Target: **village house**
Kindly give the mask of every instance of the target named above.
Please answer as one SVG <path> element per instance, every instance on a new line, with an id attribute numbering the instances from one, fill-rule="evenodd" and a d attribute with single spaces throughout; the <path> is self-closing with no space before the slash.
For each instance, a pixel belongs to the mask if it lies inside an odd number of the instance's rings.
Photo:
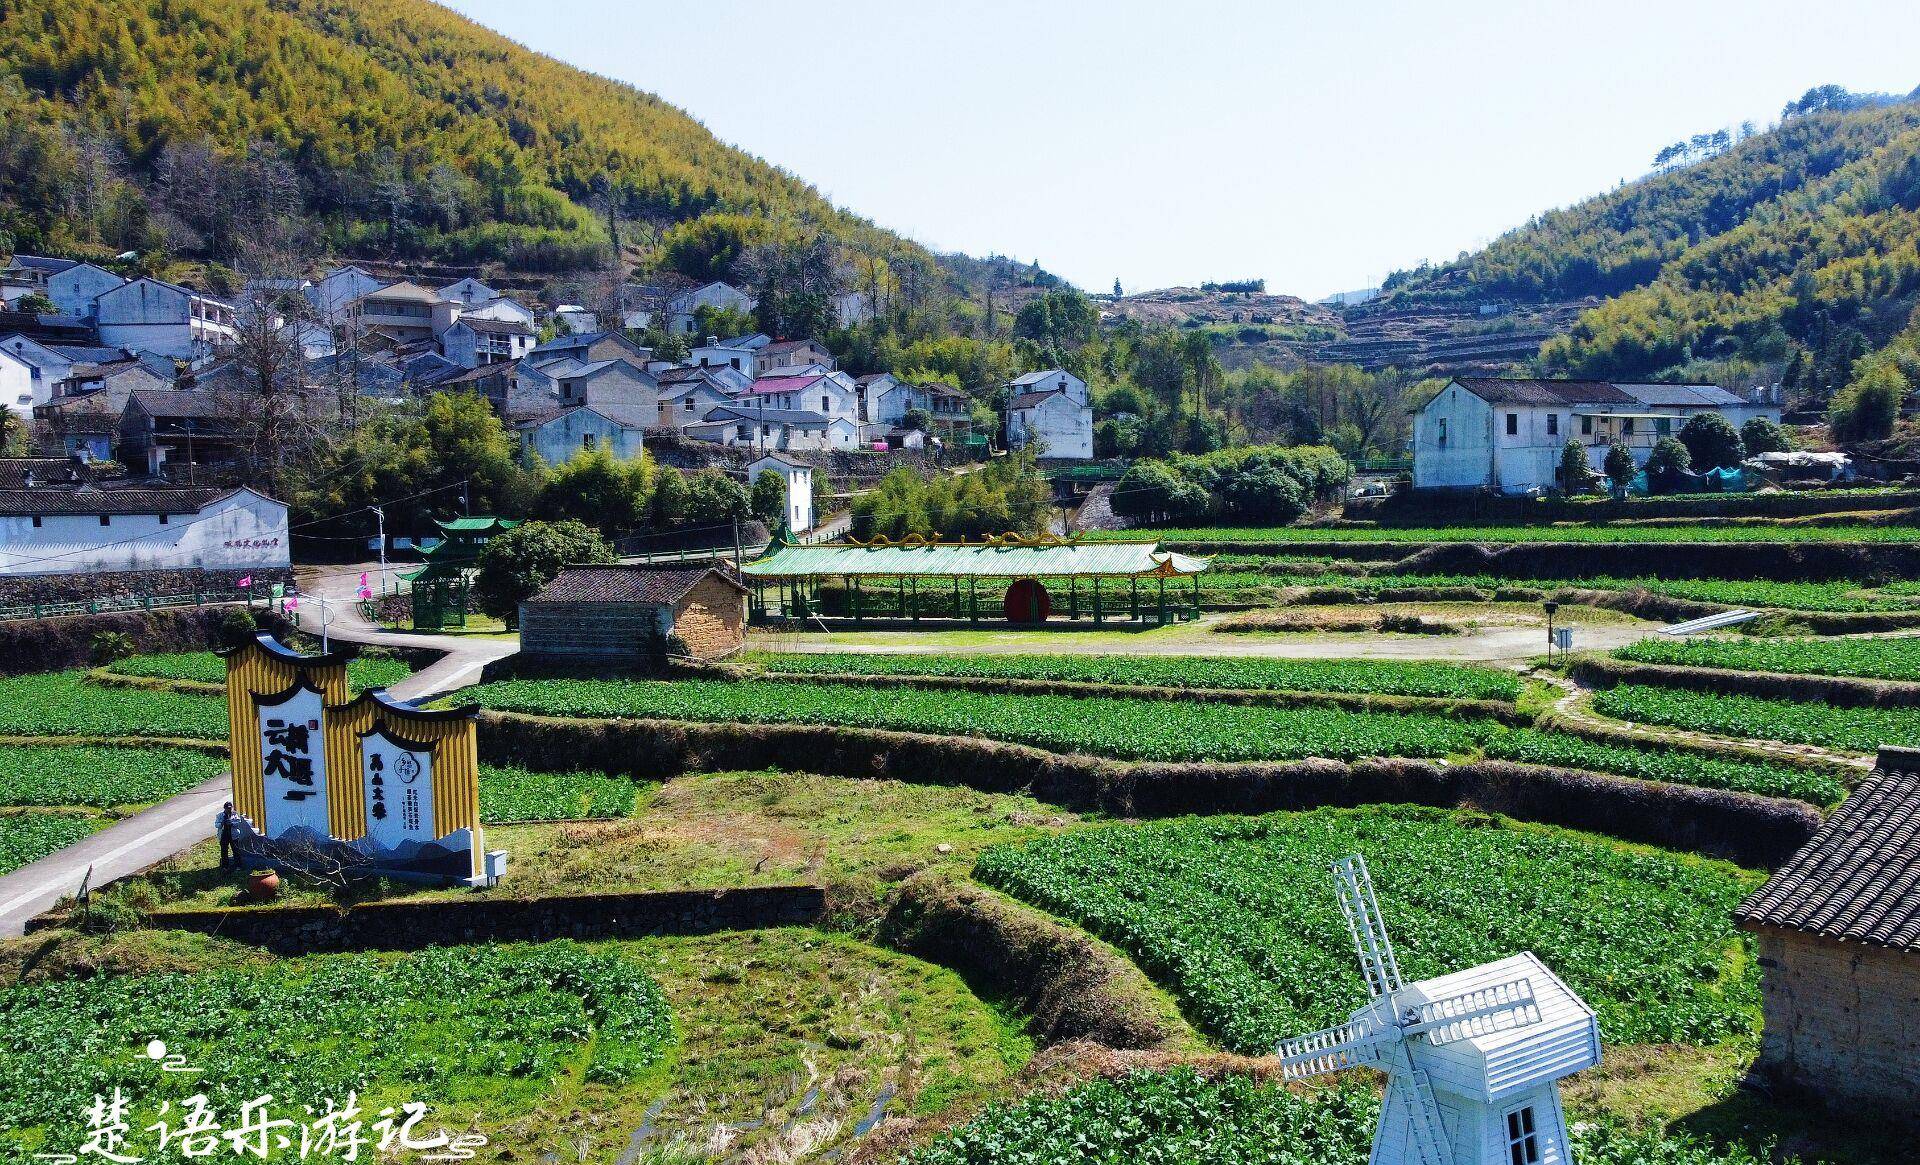
<path id="1" fill-rule="evenodd" d="M 689 437 L 726 446 L 764 450 L 808 450 L 853 449 L 860 445 L 859 425 L 848 417 L 831 417 L 812 411 L 757 407 L 749 402 L 718 407 L 708 412 L 699 423 L 683 428 Z"/>
<path id="2" fill-rule="evenodd" d="M 697 423 L 713 409 L 735 403 L 739 391 L 715 377 L 713 369 L 684 369 L 662 373 L 658 413 L 659 428 L 683 430 L 688 426 Z"/>
<path id="3" fill-rule="evenodd" d="M 1920 749 L 1881 748 L 1875 770 L 1828 819 L 1815 836 L 1734 911 L 1736 922 L 1756 936 L 1764 1028 L 1754 1072 L 1781 1093 L 1812 1098 L 1865 1121 L 1920 1127 L 1920 1059 L 1913 1048 L 1920 1023 Z"/>
<path id="4" fill-rule="evenodd" d="M 643 424 L 651 424 L 659 408 L 659 386 L 654 376 L 624 359 L 608 359 L 570 369 L 554 376 L 556 404 L 562 408 L 583 404 L 597 405 L 616 404 L 629 416 L 649 418 Z"/>
<path id="5" fill-rule="evenodd" d="M 77 261 L 63 258 L 16 253 L 12 256 L 4 269 L 0 269 L 0 285 L 4 285 L 4 300 L 9 305 L 28 294 L 47 295 L 48 283 L 52 276 L 75 265 Z"/>
<path id="6" fill-rule="evenodd" d="M 616 332 L 604 331 L 561 336 L 537 345 L 527 353 L 527 357 L 535 366 L 552 359 L 572 358 L 584 365 L 612 359 L 625 359 L 637 367 L 644 368 L 651 358 L 652 350 L 636 344 Z"/>
<path id="7" fill-rule="evenodd" d="M 677 335 L 693 335 L 699 327 L 696 315 L 702 307 L 718 311 L 752 313 L 756 304 L 754 297 L 724 282 L 716 281 L 674 294 L 666 302 L 666 332 Z M 638 325 L 643 328 L 651 324 L 651 318 Z"/>
<path id="8" fill-rule="evenodd" d="M 0 577 L 188 570 L 284 572 L 290 566 L 287 506 L 250 489 L 185 488 L 137 481 L 95 481 L 86 470 L 62 459 L 19 459 L 0 462 Z"/>
<path id="9" fill-rule="evenodd" d="M 59 314 L 89 320 L 95 318 L 97 298 L 102 294 L 126 283 L 126 279 L 110 271 L 87 262 L 78 262 L 47 278 L 45 292 Z"/>
<path id="10" fill-rule="evenodd" d="M 235 408 L 223 403 L 216 393 L 203 390 L 149 388 L 132 390 L 122 412 L 118 434 L 120 462 L 156 475 L 166 466 L 179 478 L 196 472 L 197 467 L 231 462 L 237 453 Z"/>
<path id="11" fill-rule="evenodd" d="M 164 355 L 193 363 L 203 363 L 233 343 L 238 336 L 234 306 L 182 286 L 144 276 L 112 288 L 95 297 L 93 316 L 101 344 Z"/>
<path id="12" fill-rule="evenodd" d="M 386 285 L 387 281 L 382 280 L 356 266 L 348 265 L 332 269 L 305 291 L 323 323 L 332 326 L 343 324 L 347 319 L 349 305 Z"/>
<path id="13" fill-rule="evenodd" d="M 1018 450 L 1039 443 L 1042 457 L 1058 459 L 1090 459 L 1093 454 L 1093 424 L 1087 384 L 1077 376 L 1058 368 L 1024 374 L 1007 385 L 1006 439 L 1008 448 Z"/>
<path id="14" fill-rule="evenodd" d="M 928 383 L 918 387 L 926 395 L 930 412 L 936 421 L 959 423 L 970 418 L 972 401 L 965 393 L 946 385 L 938 383 Z"/>
<path id="15" fill-rule="evenodd" d="M 557 306 L 553 312 L 553 321 L 564 334 L 577 335 L 600 332 L 598 313 L 581 305 L 563 304 Z"/>
<path id="16" fill-rule="evenodd" d="M 467 277 L 436 289 L 436 293 L 442 298 L 460 304 L 463 310 L 480 306 L 498 298 L 499 293 L 476 278 Z"/>
<path id="17" fill-rule="evenodd" d="M 1414 416 L 1414 486 L 1420 489 L 1493 489 L 1503 493 L 1525 493 L 1556 488 L 1562 451 L 1569 439 L 1577 439 L 1586 450 L 1590 467 L 1599 470 L 1612 443 L 1622 443 L 1642 466 L 1659 440 L 1677 434 L 1687 418 L 1706 411 L 1723 414 L 1736 428 L 1755 415 L 1779 421 L 1779 405 L 1743 399 L 1713 385 L 1647 385 L 1575 380 L 1488 378 L 1454 378 Z"/>
<path id="18" fill-rule="evenodd" d="M 813 498 L 813 466 L 803 461 L 778 452 L 764 454 L 750 461 L 746 467 L 747 482 L 750 489 L 763 472 L 772 472 L 781 478 L 785 491 L 784 520 L 791 531 L 801 533 L 812 529 L 814 523 Z"/>
<path id="19" fill-rule="evenodd" d="M 709 336 L 705 344 L 690 350 L 689 363 L 698 367 L 721 366 L 740 372 L 750 379 L 760 373 L 757 352 L 772 342 L 764 334 L 723 339 Z"/>
<path id="20" fill-rule="evenodd" d="M 440 336 L 441 351 L 451 361 L 463 368 L 470 369 L 481 365 L 517 361 L 532 352 L 537 337 L 531 327 L 516 320 L 482 318 L 461 314 Z"/>
<path id="21" fill-rule="evenodd" d="M 519 323 L 527 328 L 530 334 L 535 334 L 538 318 L 533 309 L 510 297 L 500 296 L 476 306 L 462 308 L 461 317 L 468 320 L 484 319 Z"/>
<path id="22" fill-rule="evenodd" d="M 898 427 L 909 412 L 917 408 L 930 411 L 930 403 L 924 390 L 902 381 L 887 373 L 875 373 L 856 378 L 855 383 L 859 401 L 859 417 L 863 422 L 890 427 Z"/>
<path id="23" fill-rule="evenodd" d="M 838 368 L 835 359 L 825 347 L 815 340 L 800 340 L 771 342 L 761 347 L 756 354 L 757 376 L 792 374 L 810 365 L 817 365 L 822 369 L 830 371 Z"/>
<path id="24" fill-rule="evenodd" d="M 859 425 L 858 389 L 851 379 L 840 373 L 809 373 L 800 375 L 779 375 L 765 376 L 755 381 L 739 403 L 746 408 L 760 407 L 817 412 L 830 419 L 843 419 Z"/>
<path id="25" fill-rule="evenodd" d="M 641 665 L 660 662 L 672 654 L 712 660 L 737 651 L 745 641 L 747 588 L 728 570 L 714 564 L 627 564 L 566 567 L 542 590 L 519 606 L 520 656 L 548 664 Z"/>
<path id="26" fill-rule="evenodd" d="M 531 419 L 516 426 L 522 437 L 524 453 L 549 465 L 558 465 L 581 453 L 605 452 L 618 461 L 632 460 L 643 456 L 645 429 L 653 418 L 620 403 L 601 402 L 568 406 L 544 416 Z"/>
<path id="27" fill-rule="evenodd" d="M 458 302 L 441 297 L 437 292 L 407 281 L 402 281 L 386 285 L 351 300 L 344 307 L 343 330 L 357 334 L 384 333 L 403 341 L 433 340 L 452 326 L 460 311 Z"/>

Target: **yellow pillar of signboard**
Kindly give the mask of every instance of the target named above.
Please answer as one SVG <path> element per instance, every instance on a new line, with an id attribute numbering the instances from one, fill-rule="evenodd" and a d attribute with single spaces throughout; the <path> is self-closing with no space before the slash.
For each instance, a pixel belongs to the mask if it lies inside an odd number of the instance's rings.
<path id="1" fill-rule="evenodd" d="M 374 691 L 350 697 L 346 669 L 352 651 L 305 657 L 263 634 L 226 652 L 234 806 L 240 818 L 234 845 L 244 858 L 275 864 L 326 863 L 353 872 L 490 885 L 503 872 L 505 854 L 485 852 L 478 808 L 476 707 L 424 710 Z"/>

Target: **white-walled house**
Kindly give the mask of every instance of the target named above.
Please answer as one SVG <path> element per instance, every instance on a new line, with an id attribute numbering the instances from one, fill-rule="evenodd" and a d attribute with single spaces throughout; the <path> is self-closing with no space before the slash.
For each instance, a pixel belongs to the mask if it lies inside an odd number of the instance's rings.
<path id="1" fill-rule="evenodd" d="M 350 301 L 343 307 L 343 321 L 360 336 L 379 331 L 404 342 L 432 340 L 452 326 L 460 312 L 460 305 L 432 290 L 404 280 L 382 286 Z"/>
<path id="2" fill-rule="evenodd" d="M 816 412 L 830 419 L 844 419 L 856 423 L 860 422 L 858 388 L 851 379 L 840 373 L 810 373 L 802 375 L 771 375 L 755 380 L 742 402 L 745 407 L 757 407 L 763 403 L 767 408 Z"/>
<path id="3" fill-rule="evenodd" d="M 782 479 L 786 492 L 784 516 L 789 528 L 796 533 L 808 531 L 814 526 L 813 497 L 813 467 L 805 462 L 779 453 L 768 453 L 755 458 L 746 467 L 749 490 L 763 472 L 773 472 Z"/>
<path id="4" fill-rule="evenodd" d="M 689 351 L 689 363 L 697 367 L 726 367 L 740 372 L 750 378 L 756 376 L 759 371 L 756 355 L 758 348 L 745 342 L 748 338 L 731 339 L 724 341 L 716 337 L 708 337 L 706 343 Z"/>
<path id="5" fill-rule="evenodd" d="M 91 319 L 95 312 L 95 301 L 101 294 L 128 282 L 125 278 L 88 262 L 78 262 L 48 277 L 46 281 L 46 295 L 53 302 L 58 313 L 65 316 Z"/>
<path id="6" fill-rule="evenodd" d="M 438 288 L 437 292 L 441 297 L 461 304 L 464 309 L 480 306 L 498 297 L 499 293 L 476 278 L 466 277 L 458 281 Z"/>
<path id="7" fill-rule="evenodd" d="M 1041 456 L 1052 459 L 1090 459 L 1093 455 L 1093 424 L 1088 387 L 1083 379 L 1063 370 L 1049 369 L 1026 374 L 1010 382 L 1006 421 L 1006 438 L 1009 449 L 1023 449 L 1037 441 L 1042 447 Z"/>
<path id="8" fill-rule="evenodd" d="M 489 364 L 517 361 L 531 352 L 537 339 L 531 327 L 517 321 L 473 317 L 462 313 L 439 337 L 442 355 L 464 368 L 470 369 Z"/>
<path id="9" fill-rule="evenodd" d="M 348 265 L 332 269 L 305 292 L 326 324 L 335 325 L 344 322 L 349 304 L 385 286 L 387 282 L 356 266 Z"/>
<path id="10" fill-rule="evenodd" d="M 714 409 L 735 404 L 736 396 L 708 376 L 696 379 L 668 382 L 663 378 L 658 407 L 658 428 L 685 430 L 690 426 L 697 424 Z"/>
<path id="11" fill-rule="evenodd" d="M 87 482 L 73 484 L 51 471 L 41 478 L 9 473 L 0 490 L 0 576 L 179 570 L 286 570 L 290 563 L 287 506 L 248 488 L 227 489 L 136 486 L 107 488 Z M 54 460 L 43 463 L 56 470 L 64 463 Z"/>
<path id="12" fill-rule="evenodd" d="M 0 345 L 0 406 L 24 420 L 31 419 L 34 405 L 47 403 L 44 399 L 35 399 L 39 386 L 36 368 L 17 354 Z"/>
<path id="13" fill-rule="evenodd" d="M 684 429 L 689 438 L 735 447 L 774 451 L 852 449 L 859 444 L 859 425 L 846 417 L 830 418 L 818 412 L 759 407 L 750 403 L 721 406 L 710 411 L 699 422 Z"/>
<path id="14" fill-rule="evenodd" d="M 237 339 L 235 309 L 231 304 L 158 279 L 143 277 L 109 289 L 94 299 L 94 315 L 100 344 L 165 355 L 192 362 L 205 361 Z"/>
<path id="15" fill-rule="evenodd" d="M 605 451 L 619 461 L 640 458 L 644 448 L 644 434 L 649 418 L 605 403 L 573 405 L 547 416 L 526 422 L 518 426 L 526 453 L 537 455 L 547 465 L 558 465 L 583 452 Z"/>
<path id="16" fill-rule="evenodd" d="M 478 305 L 461 308 L 461 317 L 467 319 L 486 319 L 520 323 L 532 331 L 536 329 L 537 315 L 531 308 L 510 297 L 499 296 Z"/>
<path id="17" fill-rule="evenodd" d="M 675 294 L 666 303 L 667 329 L 671 334 L 690 335 L 699 327 L 694 315 L 700 307 L 749 313 L 755 309 L 756 301 L 753 296 L 724 282 L 716 281 Z"/>
<path id="18" fill-rule="evenodd" d="M 856 383 L 860 398 L 861 419 L 868 423 L 892 427 L 901 424 L 907 413 L 917 408 L 930 411 L 930 400 L 924 388 L 900 380 L 888 373 L 874 373 L 857 378 Z"/>
<path id="19" fill-rule="evenodd" d="M 1708 411 L 1724 415 L 1736 428 L 1755 415 L 1779 420 L 1779 406 L 1751 402 L 1712 385 L 1618 384 L 1600 381 L 1490 378 L 1455 378 L 1414 415 L 1414 487 L 1426 489 L 1492 489 L 1506 494 L 1542 491 L 1558 487 L 1558 465 L 1568 439 L 1577 439 L 1586 450 L 1589 465 L 1598 472 L 1612 443 L 1622 443 L 1642 465 L 1660 439 L 1677 435 L 1688 417 Z"/>

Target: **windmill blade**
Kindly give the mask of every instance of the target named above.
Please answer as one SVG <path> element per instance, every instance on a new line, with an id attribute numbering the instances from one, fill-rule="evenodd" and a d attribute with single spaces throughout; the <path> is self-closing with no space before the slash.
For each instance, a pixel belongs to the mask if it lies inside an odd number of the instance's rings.
<path id="1" fill-rule="evenodd" d="M 1441 1045 L 1463 1039 L 1528 1026 L 1541 1021 L 1530 979 L 1521 978 L 1411 1007 L 1403 1018 L 1402 1031 L 1408 1035 L 1425 1034 L 1430 1044 Z"/>
<path id="2" fill-rule="evenodd" d="M 1374 1022 L 1363 1019 L 1282 1041 L 1275 1049 L 1275 1054 L 1281 1061 L 1282 1079 L 1300 1079 L 1355 1067 L 1376 1065 L 1382 1060 L 1384 1042 L 1396 1039 L 1384 1029 Z"/>
<path id="3" fill-rule="evenodd" d="M 1395 954 L 1380 914 L 1369 872 L 1363 857 L 1355 853 L 1332 864 L 1338 900 L 1352 935 L 1372 999 L 1397 992 L 1403 985 Z"/>

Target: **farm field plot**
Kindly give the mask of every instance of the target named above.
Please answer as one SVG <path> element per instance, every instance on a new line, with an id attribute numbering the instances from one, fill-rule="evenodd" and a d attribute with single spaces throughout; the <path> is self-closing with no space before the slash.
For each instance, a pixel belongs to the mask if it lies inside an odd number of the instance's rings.
<path id="1" fill-rule="evenodd" d="M 1849 788 L 1831 769 L 1709 756 L 1676 748 L 1644 748 L 1596 742 L 1569 734 L 1531 729 L 1517 729 L 1489 738 L 1485 750 L 1489 757 L 1517 762 L 1574 768 L 1664 782 L 1797 799 L 1824 806 L 1838 804 Z"/>
<path id="2" fill-rule="evenodd" d="M 125 675 L 194 681 L 204 683 L 225 684 L 227 668 L 226 661 L 210 651 L 202 652 L 150 654 L 123 659 L 109 665 L 109 670 Z M 348 662 L 348 679 L 355 691 L 390 686 L 412 675 L 412 668 L 403 659 L 383 656 L 365 656 Z"/>
<path id="3" fill-rule="evenodd" d="M 1138 1071 L 1082 1084 L 1063 1093 L 997 1105 L 905 1157 L 902 1165 L 991 1165 L 1011 1161 L 1069 1165 L 1101 1165 L 1117 1161 L 1195 1165 L 1355 1165 L 1369 1156 L 1379 1104 L 1371 1090 L 1352 1082 L 1303 1096 L 1235 1074 L 1208 1079 L 1185 1067 L 1163 1073 Z M 1685 1134 L 1630 1129 L 1616 1120 L 1574 1124 L 1574 1151 L 1582 1165 L 1768 1165 L 1766 1152 L 1745 1145 L 1713 1146 Z"/>
<path id="4" fill-rule="evenodd" d="M 918 870 L 936 867 L 963 873 L 989 844 L 1029 840 L 1078 823 L 1078 816 L 1023 796 L 979 792 L 962 786 L 924 785 L 776 772 L 690 774 L 661 784 L 622 777 L 600 778 L 628 784 L 631 811 L 605 820 L 489 826 L 488 844 L 513 854 L 512 874 L 497 890 L 432 890 L 400 884 L 384 885 L 382 893 L 396 897 L 466 897 L 496 893 L 509 896 L 813 883 L 844 888 L 875 899 L 886 885 Z M 178 908 L 234 905 L 238 900 L 238 881 L 217 871 L 217 850 L 210 841 L 166 863 L 124 891 L 144 905 Z M 322 892 L 290 881 L 282 892 L 286 902 L 320 901 Z M 483 810 L 489 784 L 499 769 L 482 772 Z"/>
<path id="5" fill-rule="evenodd" d="M 117 737 L 138 736 L 221 739 L 227 735 L 226 702 L 218 696 L 118 688 L 85 683 L 85 671 L 67 671 L 0 677 L 0 735 Z"/>
<path id="6" fill-rule="evenodd" d="M 125 748 L 85 746 L 21 747 L 0 746 L 0 806 L 83 806 L 101 809 L 145 804 L 163 800 L 218 775 L 226 767 L 219 758 L 185 749 Z"/>
<path id="7" fill-rule="evenodd" d="M 78 842 L 99 828 L 102 822 L 88 815 L 46 812 L 0 813 L 0 874 L 6 874 Z"/>
<path id="8" fill-rule="evenodd" d="M 1596 712 L 1623 720 L 1731 736 L 1761 739 L 1869 753 L 1884 745 L 1910 747 L 1920 743 L 1920 709 L 1836 707 L 1819 703 L 1786 701 L 1640 685 L 1624 685 L 1597 693 L 1592 703 Z"/>
<path id="9" fill-rule="evenodd" d="M 1137 540 L 1150 537 L 1169 543 L 1205 543 L 1467 542 L 1490 543 L 1573 542 L 1597 543 L 1800 542 L 1920 542 L 1920 526 L 1828 525 L 1619 525 L 1532 525 L 1417 527 L 1219 527 L 1151 528 L 1089 534 L 1095 540 Z"/>
<path id="10" fill-rule="evenodd" d="M 505 766 L 481 765 L 480 770 L 480 812 L 483 823 L 491 825 L 518 823 L 621 818 L 632 813 L 641 786 L 633 779 L 596 772 L 545 772 Z"/>
<path id="11" fill-rule="evenodd" d="M 993 679 L 1022 679 L 1209 689 L 1322 691 L 1511 701 L 1518 698 L 1523 685 L 1515 674 L 1494 669 L 1443 663 L 1354 660 L 1298 660 L 1216 657 L 1142 656 L 790 654 L 753 657 L 751 661 L 775 673 L 910 676 L 947 676 Z"/>
<path id="12" fill-rule="evenodd" d="M 1711 668 L 1920 682 L 1920 637 L 1846 639 L 1730 639 L 1646 640 L 1615 651 L 1616 657 L 1637 662 Z"/>
<path id="13" fill-rule="evenodd" d="M 137 1130 L 151 1121 L 160 1102 L 203 1092 L 231 1122 L 242 1102 L 267 1092 L 293 1105 L 344 1102 L 353 1090 L 367 1112 L 408 1099 L 428 1103 L 437 1118 L 458 1129 L 478 1110 L 493 1118 L 534 1108 L 562 1077 L 608 1085 L 637 1080 L 664 1061 L 673 1036 L 664 993 L 637 961 L 617 950 L 562 943 L 436 949 L 408 955 L 352 954 L 273 960 L 221 950 L 224 964 L 179 971 L 29 981 L 0 988 L 0 1131 L 0 1136 L 29 1151 L 70 1150 L 84 1137 L 86 1109 L 98 1090 L 121 1087 L 135 1104 L 129 1123 Z M 174 1076 L 138 1054 L 158 1032 L 201 1073 Z M 61 1048 L 62 1069 L 49 1072 L 47 1053 Z M 249 1038 L 232 1038 L 241 1012 Z"/>
<path id="14" fill-rule="evenodd" d="M 640 717 L 719 722 L 825 724 L 981 736 L 1065 752 L 1085 752 L 1119 758 L 1174 761 L 1279 759 L 1315 756 L 1344 759 L 1376 755 L 1443 756 L 1478 744 L 1499 727 L 1494 721 L 1414 713 L 1400 715 L 1321 708 L 1269 708 L 1122 699 L 1021 696 L 774 681 L 646 681 L 529 679 L 484 684 L 460 695 L 492 708 L 540 714 L 588 717 Z"/>
<path id="15" fill-rule="evenodd" d="M 1399 808 L 1318 811 L 1253 818 L 1200 818 L 1093 828 L 984 852 L 974 871 L 979 880 L 1083 925 L 1122 948 L 1176 995 L 1190 1018 L 1233 1050 L 1261 1054 L 1282 1037 L 1341 1022 L 1366 994 L 1326 872 L 1331 861 L 1354 851 L 1366 855 L 1408 981 L 1529 950 L 1540 956 L 1595 1008 L 1610 1043 L 1711 1043 L 1750 1033 L 1757 1022 L 1757 976 L 1727 915 L 1758 878 L 1729 866 L 1545 828 L 1513 826 L 1482 815 Z"/>

